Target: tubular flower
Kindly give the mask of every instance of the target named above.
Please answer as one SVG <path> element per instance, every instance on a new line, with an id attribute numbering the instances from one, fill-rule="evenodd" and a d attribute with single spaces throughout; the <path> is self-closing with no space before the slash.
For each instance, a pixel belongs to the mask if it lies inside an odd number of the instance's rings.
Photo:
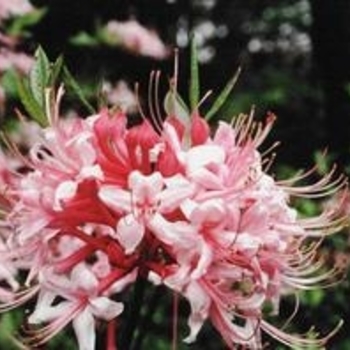
<path id="1" fill-rule="evenodd" d="M 37 296 L 36 306 L 29 316 L 28 341 L 30 345 L 41 345 L 72 322 L 81 350 L 94 349 L 96 319 L 108 321 L 108 345 L 112 342 L 111 321 L 116 318 L 123 322 L 124 294 L 129 291 L 128 287 L 141 279 L 164 286 L 189 302 L 191 309 L 188 319 L 189 334 L 184 340 L 189 343 L 194 342 L 204 323 L 209 321 L 221 335 L 228 348 L 233 349 L 240 345 L 252 349 L 262 349 L 261 333 L 265 333 L 288 345 L 306 349 L 309 345 L 322 346 L 328 338 L 312 339 L 290 335 L 268 323 L 263 312 L 267 305 L 272 305 L 272 314 L 278 314 L 281 297 L 286 293 L 326 285 L 337 271 L 324 272 L 323 266 L 316 260 L 318 241 L 339 229 L 344 222 L 335 209 L 327 209 L 315 218 L 301 218 L 291 203 L 293 196 L 324 197 L 345 187 L 344 178 L 333 178 L 333 172 L 311 186 L 297 186 L 298 180 L 304 180 L 308 173 L 287 181 L 277 181 L 266 172 L 270 161 L 258 150 L 274 124 L 275 116 L 269 115 L 264 123 L 256 123 L 251 116 L 240 115 L 231 125 L 221 121 L 213 134 L 204 118 L 195 110 L 191 117 L 172 113 L 162 118 L 150 102 L 151 118 L 129 128 L 124 112 L 113 112 L 106 109 L 84 119 L 60 120 L 55 115 L 48 127 L 42 129 L 27 155 L 19 160 L 25 163 L 25 171 L 13 175 L 15 180 L 6 180 L 7 169 L 1 169 L 3 184 L 1 207 L 1 232 L 0 236 L 1 268 L 0 311 L 7 311 Z M 19 269 L 28 273 L 23 286 L 17 279 Z"/>

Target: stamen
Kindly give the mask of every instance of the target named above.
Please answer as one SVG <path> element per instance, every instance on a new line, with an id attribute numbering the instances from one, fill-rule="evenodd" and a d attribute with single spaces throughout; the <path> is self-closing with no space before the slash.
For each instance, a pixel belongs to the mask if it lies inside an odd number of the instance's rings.
<path id="1" fill-rule="evenodd" d="M 172 85 L 173 91 L 176 97 L 177 93 L 178 78 L 179 70 L 179 51 L 176 47 L 174 50 L 174 72 L 172 80 Z"/>
<path id="2" fill-rule="evenodd" d="M 148 119 L 147 118 L 143 111 L 140 100 L 139 89 L 139 84 L 137 81 L 135 84 L 135 89 L 134 87 L 136 100 L 137 107 L 141 116 L 144 121 Z"/>
<path id="3" fill-rule="evenodd" d="M 156 115 L 156 119 L 157 120 L 153 121 L 157 123 L 157 127 L 159 127 L 159 129 L 162 129 L 162 124 L 163 122 L 160 110 L 159 95 L 159 84 L 161 73 L 161 71 L 157 71 L 156 73 L 155 80 L 155 87 L 154 91 L 155 103 Z"/>
<path id="4" fill-rule="evenodd" d="M 13 153 L 13 155 L 19 159 L 24 165 L 31 169 L 34 169 L 34 165 L 22 154 L 17 146 L 10 138 L 10 137 L 5 134 L 6 133 L 1 131 L 0 134 L 1 139 L 2 139 L 9 151 Z"/>
<path id="5" fill-rule="evenodd" d="M 153 105 L 153 89 L 156 72 L 155 71 L 151 71 L 149 78 L 148 91 L 148 105 L 150 116 L 153 122 L 155 119 L 155 113 Z"/>

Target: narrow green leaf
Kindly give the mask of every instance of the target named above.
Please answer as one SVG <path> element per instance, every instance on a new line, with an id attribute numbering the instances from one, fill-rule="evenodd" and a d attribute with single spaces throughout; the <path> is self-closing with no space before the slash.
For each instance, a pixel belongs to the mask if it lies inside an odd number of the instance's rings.
<path id="1" fill-rule="evenodd" d="M 42 106 L 38 102 L 32 94 L 30 88 L 26 84 L 26 82 L 20 77 L 17 79 L 18 93 L 21 101 L 26 110 L 30 117 L 44 127 L 48 125 L 48 121 L 44 110 Z"/>
<path id="2" fill-rule="evenodd" d="M 205 118 L 206 120 L 210 120 L 218 111 L 223 105 L 226 101 L 228 97 L 233 89 L 237 81 L 241 71 L 241 68 L 238 68 L 235 74 L 229 81 L 225 87 L 215 101 L 210 109 L 206 114 Z"/>
<path id="3" fill-rule="evenodd" d="M 65 83 L 67 87 L 72 89 L 72 90 L 78 97 L 90 113 L 96 113 L 95 109 L 89 102 L 85 97 L 83 91 L 77 82 L 69 71 L 67 67 L 63 67 L 63 78 Z"/>
<path id="4" fill-rule="evenodd" d="M 35 62 L 29 74 L 29 83 L 31 91 L 33 96 L 40 106 L 45 107 L 45 88 L 47 87 L 50 70 L 50 63 L 44 51 L 40 46 L 35 53 Z"/>
<path id="5" fill-rule="evenodd" d="M 198 56 L 196 43 L 195 38 L 194 36 L 191 41 L 191 64 L 190 85 L 189 97 L 190 99 L 190 106 L 192 111 L 198 107 L 199 100 L 200 96 L 200 86 L 199 75 Z"/>

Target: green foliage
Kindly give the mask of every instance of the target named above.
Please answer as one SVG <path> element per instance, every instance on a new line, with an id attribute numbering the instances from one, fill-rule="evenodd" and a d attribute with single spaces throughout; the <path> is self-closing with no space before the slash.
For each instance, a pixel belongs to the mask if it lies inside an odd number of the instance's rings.
<path id="1" fill-rule="evenodd" d="M 23 105 L 30 117 L 41 125 L 45 127 L 48 123 L 45 111 L 44 106 L 40 105 L 36 99 L 33 92 L 25 79 L 20 76 L 17 81 L 17 87 L 20 99 Z"/>
<path id="2" fill-rule="evenodd" d="M 17 83 L 18 75 L 16 71 L 12 68 L 6 71 L 5 71 L 0 80 L 0 84 L 6 92 L 7 96 L 10 97 L 17 97 L 18 95 Z"/>
<path id="3" fill-rule="evenodd" d="M 220 109 L 224 105 L 236 84 L 240 74 L 241 70 L 239 67 L 233 77 L 229 80 L 227 84 L 217 98 L 212 105 L 210 109 L 206 114 L 205 119 L 210 120 Z"/>
<path id="4" fill-rule="evenodd" d="M 95 109 L 87 99 L 84 94 L 83 90 L 70 72 L 66 66 L 63 69 L 63 79 L 67 87 L 67 88 L 71 89 L 73 93 L 77 96 L 86 108 L 90 113 L 96 113 Z"/>
<path id="5" fill-rule="evenodd" d="M 2 315 L 0 319 L 0 330 L 1 328 L 0 337 L 0 348 L 8 350 L 18 350 L 22 349 L 20 344 L 16 338 L 18 329 L 18 325 L 21 321 L 22 316 L 20 312 L 16 311 Z"/>

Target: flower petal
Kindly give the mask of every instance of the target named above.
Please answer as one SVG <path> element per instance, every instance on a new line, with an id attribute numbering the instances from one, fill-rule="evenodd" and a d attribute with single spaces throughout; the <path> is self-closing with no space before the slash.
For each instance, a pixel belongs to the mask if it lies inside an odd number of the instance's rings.
<path id="1" fill-rule="evenodd" d="M 136 248 L 142 240 L 144 235 L 145 229 L 144 225 L 135 219 L 134 215 L 130 214 L 120 219 L 117 225 L 117 236 L 119 241 L 125 249 L 125 254 L 129 254 L 133 253 Z"/>
<path id="2" fill-rule="evenodd" d="M 104 320 L 109 321 L 113 319 L 123 312 L 124 308 L 124 307 L 123 303 L 113 301 L 106 297 L 96 297 L 98 298 L 91 299 L 89 303 L 90 304 L 90 308 L 93 315 Z"/>
<path id="3" fill-rule="evenodd" d="M 73 319 L 73 326 L 78 342 L 79 346 L 79 350 L 94 350 L 95 348 L 96 337 L 95 328 L 95 322 L 94 318 L 89 310 L 89 308 L 85 308 L 78 316 Z"/>
<path id="4" fill-rule="evenodd" d="M 110 185 L 101 186 L 99 191 L 98 196 L 102 201 L 104 203 L 109 207 L 114 210 L 118 212 L 127 212 L 131 211 L 131 196 L 130 192 L 123 190 L 116 186 Z"/>

